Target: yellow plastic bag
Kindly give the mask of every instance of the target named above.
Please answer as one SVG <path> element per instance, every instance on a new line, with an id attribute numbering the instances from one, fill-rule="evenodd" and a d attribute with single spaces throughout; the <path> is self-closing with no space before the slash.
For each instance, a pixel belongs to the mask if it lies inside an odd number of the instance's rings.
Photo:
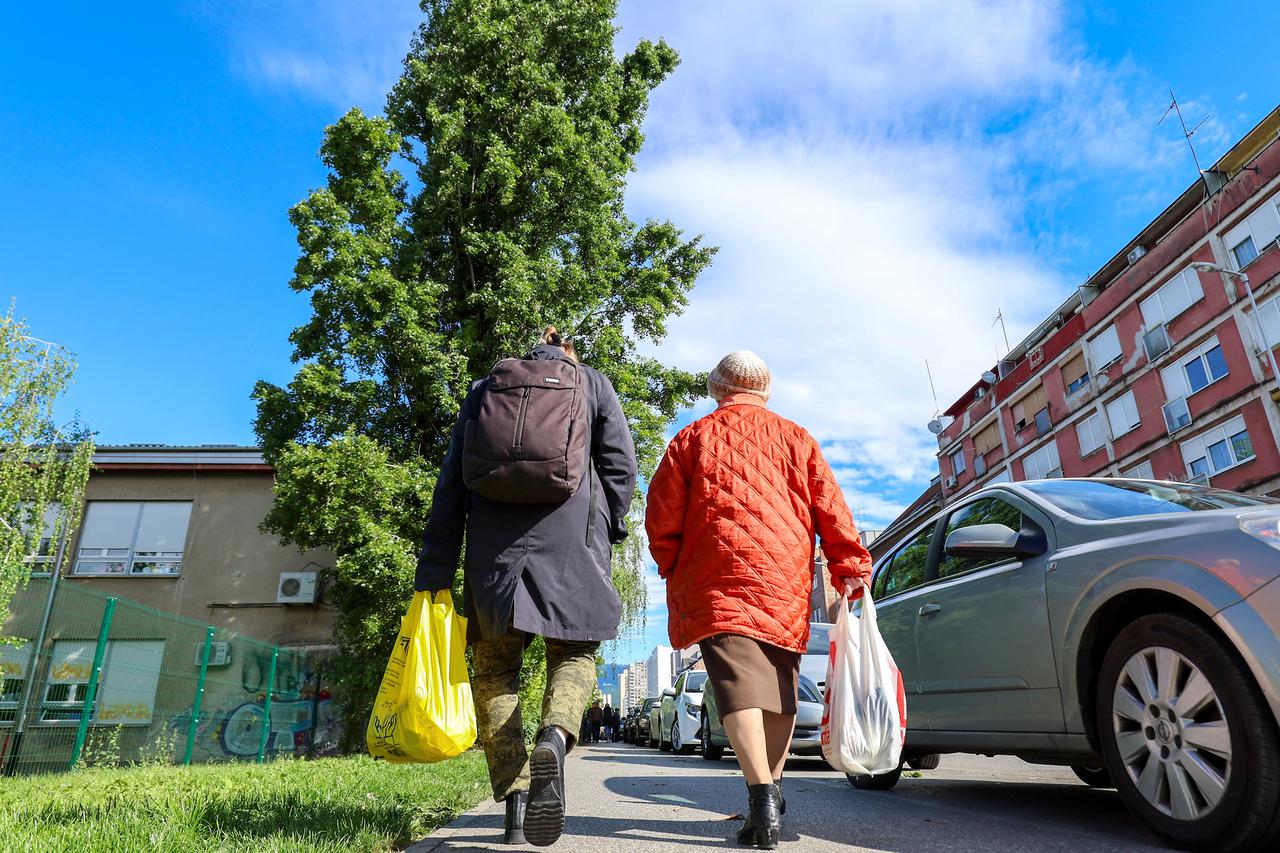
<path id="1" fill-rule="evenodd" d="M 457 756 L 472 746 L 476 738 L 476 719 L 465 659 L 466 619 L 456 613 L 450 592 L 444 591 L 433 601 L 430 592 L 415 593 L 383 677 L 366 734 L 369 753 L 395 763 L 433 763 Z"/>

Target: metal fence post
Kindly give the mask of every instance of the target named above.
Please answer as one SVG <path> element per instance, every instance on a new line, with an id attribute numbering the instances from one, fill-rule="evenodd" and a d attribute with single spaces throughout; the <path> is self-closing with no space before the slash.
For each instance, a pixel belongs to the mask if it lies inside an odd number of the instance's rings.
<path id="1" fill-rule="evenodd" d="M 264 717 L 261 737 L 257 759 L 258 763 L 263 763 L 271 728 L 271 716 L 272 694 L 274 690 L 276 672 L 279 653 L 279 646 L 274 646 L 272 652 L 271 665 L 268 677 L 267 686 L 264 703 Z"/>
<path id="2" fill-rule="evenodd" d="M 83 706 L 70 760 L 69 769 L 74 769 L 81 756 L 98 689 L 105 651 L 117 601 L 116 597 L 109 597 L 105 604 L 88 684 L 87 683 Z"/>
<path id="3" fill-rule="evenodd" d="M 192 755 L 201 712 L 208 666 L 211 654 L 211 650 L 215 629 L 213 625 L 207 627 L 206 638 L 203 649 L 197 685 L 194 698 L 182 765 L 189 765 Z"/>

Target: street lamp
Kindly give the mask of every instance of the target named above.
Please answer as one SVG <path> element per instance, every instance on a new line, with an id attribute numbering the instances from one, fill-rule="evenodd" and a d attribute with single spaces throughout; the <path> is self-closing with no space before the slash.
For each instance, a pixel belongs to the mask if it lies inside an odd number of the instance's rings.
<path id="1" fill-rule="evenodd" d="M 1247 274 L 1241 271 L 1231 270 L 1217 264 L 1202 261 L 1190 264 L 1195 270 L 1202 272 L 1216 272 L 1231 277 L 1239 278 L 1242 282 L 1253 310 L 1254 320 L 1257 325 L 1259 337 L 1265 349 L 1274 379 L 1280 382 L 1280 369 L 1277 365 L 1271 342 L 1268 340 L 1257 303 Z"/>

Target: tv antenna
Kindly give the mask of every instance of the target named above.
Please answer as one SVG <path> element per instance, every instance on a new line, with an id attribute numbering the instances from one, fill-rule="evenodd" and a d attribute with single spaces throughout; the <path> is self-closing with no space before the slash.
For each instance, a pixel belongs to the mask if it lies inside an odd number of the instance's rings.
<path id="1" fill-rule="evenodd" d="M 1011 349 L 1007 335 L 1007 330 L 1005 324 L 1005 319 L 1003 316 L 1002 309 L 998 308 L 997 314 L 992 325 L 993 327 L 997 324 L 999 324 L 1002 331 L 1002 335 L 1004 340 L 1006 355 Z M 999 354 L 997 357 L 1000 358 Z"/>
<path id="2" fill-rule="evenodd" d="M 1198 175 L 1204 173 L 1192 141 L 1193 135 L 1213 116 L 1207 115 L 1203 118 L 1193 127 L 1189 130 L 1174 91 L 1170 90 L 1171 103 L 1157 124 L 1162 124 L 1171 112 L 1177 115 L 1185 138 L 1196 166 Z"/>

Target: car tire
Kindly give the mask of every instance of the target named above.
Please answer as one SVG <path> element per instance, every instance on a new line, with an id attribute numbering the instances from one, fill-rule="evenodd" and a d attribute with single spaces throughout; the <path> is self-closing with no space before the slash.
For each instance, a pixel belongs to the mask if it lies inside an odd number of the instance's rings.
<path id="1" fill-rule="evenodd" d="M 709 727 L 709 721 L 704 714 L 701 724 L 701 751 L 703 759 L 709 761 L 718 761 L 722 759 L 724 754 L 724 747 L 715 745 L 711 739 Z"/>
<path id="2" fill-rule="evenodd" d="M 936 753 L 931 753 L 920 755 L 912 756 L 906 759 L 906 762 L 911 769 L 921 771 L 937 769 L 940 765 L 940 754 Z"/>
<path id="3" fill-rule="evenodd" d="M 694 745 L 685 743 L 680 736 L 678 717 L 673 723 L 671 729 L 671 741 L 673 753 L 680 755 L 688 755 L 693 753 Z"/>
<path id="4" fill-rule="evenodd" d="M 1091 788 L 1104 789 L 1111 789 L 1116 787 L 1109 772 L 1103 767 L 1093 767 L 1082 765 L 1071 765 L 1070 769 L 1079 779 Z"/>
<path id="5" fill-rule="evenodd" d="M 903 768 L 901 764 L 894 770 L 884 774 L 866 775 L 846 774 L 847 779 L 852 786 L 860 790 L 883 791 L 892 789 L 900 780 Z"/>
<path id="6" fill-rule="evenodd" d="M 1095 711 L 1100 745 L 1109 773 L 1127 807 L 1149 828 L 1177 845 L 1210 849 L 1218 853 L 1273 850 L 1280 846 L 1280 740 L 1275 721 L 1250 672 L 1221 638 L 1182 616 L 1157 613 L 1132 622 L 1114 639 L 1101 665 Z"/>

